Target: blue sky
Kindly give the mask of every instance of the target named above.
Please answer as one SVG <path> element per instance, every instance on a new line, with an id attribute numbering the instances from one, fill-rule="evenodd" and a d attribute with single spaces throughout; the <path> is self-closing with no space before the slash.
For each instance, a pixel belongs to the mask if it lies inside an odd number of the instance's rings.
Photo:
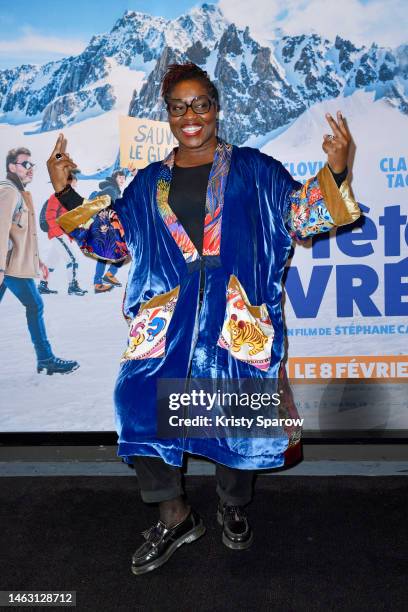
<path id="1" fill-rule="evenodd" d="M 126 10 L 134 10 L 173 19 L 186 12 L 192 7 L 202 3 L 189 0 L 177 0 L 177 2 L 146 0 L 71 0 L 67 3 L 55 0 L 0 0 L 0 69 L 28 63 L 41 63 L 79 52 L 80 48 L 86 44 L 93 35 L 109 31 Z"/>

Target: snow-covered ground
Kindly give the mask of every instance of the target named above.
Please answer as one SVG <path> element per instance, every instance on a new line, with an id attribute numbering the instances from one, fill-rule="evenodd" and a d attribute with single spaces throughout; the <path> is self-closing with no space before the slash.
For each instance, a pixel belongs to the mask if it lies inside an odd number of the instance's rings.
<path id="1" fill-rule="evenodd" d="M 94 263 L 91 267 L 87 262 L 80 267 L 80 285 L 90 291 L 86 296 L 67 296 L 65 279 L 59 274 L 57 280 L 53 279 L 50 286 L 59 290 L 58 295 L 44 295 L 47 332 L 55 354 L 60 357 L 79 361 L 81 368 L 68 375 L 53 375 L 37 374 L 35 356 L 29 337 L 23 308 L 10 292 L 6 292 L 1 305 L 2 326 L 0 356 L 1 365 L 0 382 L 0 431 L 51 431 L 114 430 L 114 421 L 112 395 L 120 358 L 126 346 L 126 334 L 127 326 L 121 315 L 121 304 L 123 289 L 116 288 L 107 294 L 95 295 L 93 291 L 92 278 Z M 124 281 L 127 275 L 124 267 L 117 276 Z"/>
<path id="2" fill-rule="evenodd" d="M 0 364 L 0 431 L 55 431 L 114 430 L 112 393 L 121 355 L 125 348 L 127 327 L 121 315 L 122 288 L 100 296 L 93 293 L 93 275 L 95 262 L 79 254 L 79 284 L 90 291 L 85 297 L 68 296 L 66 292 L 66 273 L 61 267 L 51 276 L 50 286 L 59 290 L 58 295 L 44 295 L 47 330 L 55 353 L 63 358 L 76 359 L 81 363 L 80 369 L 68 376 L 38 375 L 35 370 L 35 359 L 28 333 L 23 308 L 8 291 L 0 305 L 1 321 Z M 382 274 L 383 262 L 392 263 L 403 258 L 383 258 L 382 228 L 377 223 L 385 205 L 398 204 L 406 211 L 406 189 L 389 189 L 378 164 L 383 157 L 397 158 L 406 154 L 407 117 L 382 101 L 374 102 L 370 93 L 358 92 L 352 96 L 316 105 L 302 116 L 288 129 L 263 146 L 263 150 L 284 162 L 296 164 L 303 161 L 324 161 L 325 157 L 321 149 L 322 135 L 328 131 L 323 113 L 328 110 L 333 113 L 340 108 L 348 120 L 357 148 L 353 170 L 353 186 L 357 199 L 371 208 L 370 215 L 377 226 L 378 236 L 374 254 L 356 262 L 342 253 L 331 238 L 331 259 L 313 260 L 310 247 L 298 247 L 292 264 L 298 266 L 303 283 L 306 289 L 312 265 L 363 263 L 376 269 L 380 277 L 379 287 L 373 298 L 383 313 L 383 289 Z M 118 108 L 103 115 L 85 120 L 64 130 L 69 142 L 69 151 L 84 174 L 93 174 L 112 165 L 118 153 Z M 357 341 L 351 336 L 302 338 L 290 338 L 290 355 L 339 355 L 406 354 L 406 335 L 394 336 L 364 336 Z M 57 132 L 36 133 L 38 124 L 13 125 L 0 124 L 0 160 L 4 160 L 8 149 L 19 146 L 28 146 L 37 165 L 31 188 L 38 214 L 43 203 L 52 191 L 47 175 L 45 163 L 57 137 Z M 333 271 L 317 319 L 296 319 L 290 301 L 286 300 L 287 327 L 325 327 L 337 324 L 335 275 Z M 369 319 L 356 313 L 353 318 L 340 320 L 342 325 L 379 323 L 378 318 Z M 78 190 L 86 196 L 97 187 L 97 180 L 80 181 Z M 40 231 L 40 251 L 45 259 L 50 245 L 47 236 Z M 319 416 L 316 412 L 309 421 L 307 427 L 319 427 Z M 117 275 L 125 285 L 128 270 L 124 266 Z M 117 72 L 117 80 L 126 88 L 126 75 Z M 400 317 L 387 318 L 387 323 L 401 323 Z"/>

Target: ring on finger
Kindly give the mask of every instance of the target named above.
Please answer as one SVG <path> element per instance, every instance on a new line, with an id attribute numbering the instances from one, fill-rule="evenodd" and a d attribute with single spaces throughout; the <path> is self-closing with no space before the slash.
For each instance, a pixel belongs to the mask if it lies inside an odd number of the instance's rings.
<path id="1" fill-rule="evenodd" d="M 60 153 L 56 153 L 55 157 L 56 159 L 60 159 L 62 158 L 62 154 Z"/>
<path id="2" fill-rule="evenodd" d="M 335 136 L 333 135 L 329 135 L 326 137 L 330 140 L 334 140 L 335 138 Z"/>

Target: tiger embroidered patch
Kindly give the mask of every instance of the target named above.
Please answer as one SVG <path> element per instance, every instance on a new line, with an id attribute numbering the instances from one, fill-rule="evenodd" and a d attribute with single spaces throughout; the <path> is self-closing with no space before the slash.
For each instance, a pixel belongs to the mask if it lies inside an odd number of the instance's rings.
<path id="1" fill-rule="evenodd" d="M 227 288 L 226 301 L 226 311 L 223 326 L 217 344 L 221 347 L 229 351 L 234 358 L 244 361 L 264 371 L 269 368 L 274 334 L 274 330 L 265 304 L 258 306 L 251 305 L 244 290 L 236 276 L 231 275 Z"/>
<path id="2" fill-rule="evenodd" d="M 241 350 L 242 345 L 246 343 L 253 347 L 249 350 L 249 355 L 255 355 L 263 350 L 269 338 L 262 331 L 257 324 L 242 320 L 236 320 L 238 319 L 236 314 L 232 314 L 227 326 L 231 336 L 231 350 L 237 352 Z"/>

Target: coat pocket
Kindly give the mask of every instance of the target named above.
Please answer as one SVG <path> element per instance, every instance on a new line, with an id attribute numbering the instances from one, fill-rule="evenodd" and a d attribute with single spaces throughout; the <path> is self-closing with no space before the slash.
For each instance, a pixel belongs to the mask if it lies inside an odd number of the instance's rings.
<path id="1" fill-rule="evenodd" d="M 227 299 L 225 316 L 223 326 L 217 344 L 230 352 L 233 357 L 250 364 L 262 370 L 268 370 L 270 363 L 272 346 L 274 335 L 274 330 L 265 303 L 258 306 L 251 305 L 242 286 L 236 276 L 231 275 L 228 284 L 226 297 Z"/>
<path id="2" fill-rule="evenodd" d="M 178 300 L 180 285 L 168 292 L 155 296 L 143 304 L 141 306 L 137 315 L 130 323 L 128 338 L 128 346 L 121 359 L 121 363 L 128 360 L 138 360 L 150 358 L 159 358 L 165 356 L 166 340 L 166 335 Z"/>

